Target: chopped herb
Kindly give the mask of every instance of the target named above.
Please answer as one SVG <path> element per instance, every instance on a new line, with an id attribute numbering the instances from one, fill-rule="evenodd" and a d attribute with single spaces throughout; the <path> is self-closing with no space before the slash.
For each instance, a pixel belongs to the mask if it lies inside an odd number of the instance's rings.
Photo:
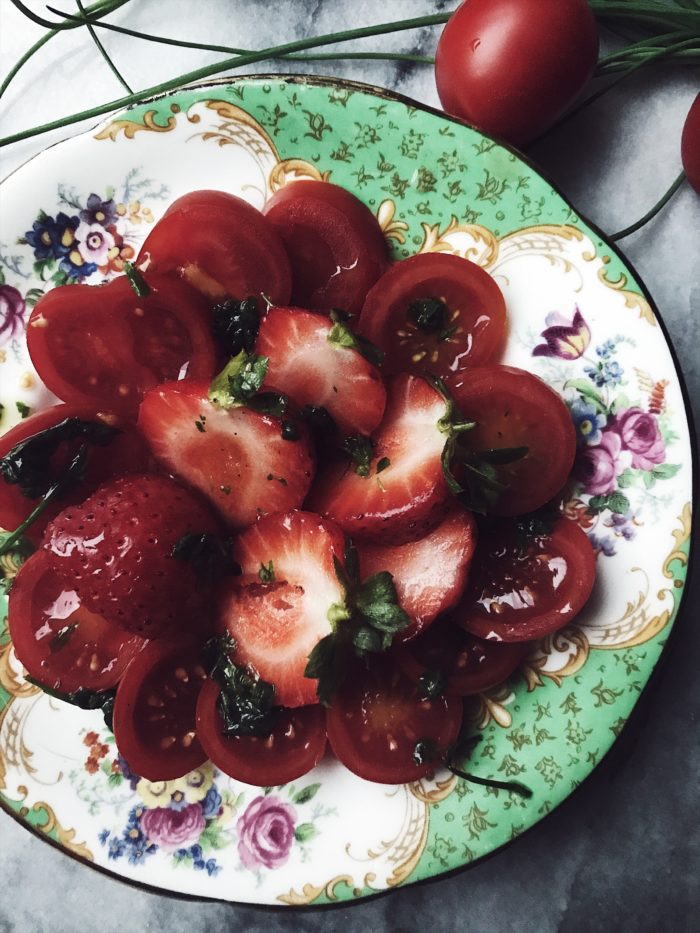
<path id="1" fill-rule="evenodd" d="M 362 477 L 368 477 L 370 474 L 370 467 L 374 452 L 373 444 L 370 438 L 358 433 L 344 437 L 341 447 L 351 458 L 355 464 L 355 472 Z"/>
<path id="2" fill-rule="evenodd" d="M 415 745 L 413 753 L 413 759 L 416 765 L 420 766 L 429 763 L 438 762 L 441 758 L 439 748 L 433 740 L 429 739 L 421 739 Z"/>
<path id="3" fill-rule="evenodd" d="M 31 408 L 22 401 L 16 401 L 16 408 L 22 419 L 26 419 L 31 413 Z"/>
<path id="4" fill-rule="evenodd" d="M 268 584 L 275 581 L 275 573 L 272 559 L 267 566 L 261 562 L 258 575 L 262 583 Z"/>
<path id="5" fill-rule="evenodd" d="M 144 277 L 142 272 L 131 262 L 124 263 L 124 273 L 137 297 L 146 297 L 150 295 L 151 290 Z"/>
<path id="6" fill-rule="evenodd" d="M 232 299 L 228 299 L 212 308 L 212 334 L 219 347 L 229 356 L 233 357 L 238 355 L 241 351 L 252 352 L 257 339 L 260 323 L 260 314 L 258 310 L 256 298 L 251 296 L 239 301 Z"/>
<path id="7" fill-rule="evenodd" d="M 376 466 L 376 474 L 380 473 L 390 466 L 391 462 L 388 457 L 382 457 L 378 462 Z"/>
<path id="8" fill-rule="evenodd" d="M 321 639 L 314 647 L 311 652 L 303 676 L 318 680 L 317 689 L 317 695 L 321 704 L 328 706 L 335 692 L 344 680 L 346 665 L 346 653 L 343 645 L 335 632 Z"/>
<path id="9" fill-rule="evenodd" d="M 219 489 L 222 493 L 223 494 L 228 496 L 231 492 L 231 486 L 227 485 L 220 485 Z"/>
<path id="10" fill-rule="evenodd" d="M 434 334 L 441 331 L 445 332 L 449 311 L 448 307 L 442 299 L 431 297 L 426 297 L 413 301 L 408 308 L 407 317 L 418 329 L 427 334 Z"/>
<path id="11" fill-rule="evenodd" d="M 420 686 L 424 697 L 431 700 L 436 699 L 444 693 L 447 685 L 445 677 L 442 671 L 438 670 L 427 670 L 420 676 Z"/>
<path id="12" fill-rule="evenodd" d="M 227 576 L 241 573 L 241 568 L 232 558 L 232 544 L 230 540 L 220 538 L 217 534 L 207 533 L 190 533 L 183 536 L 174 546 L 171 555 L 175 559 L 189 562 L 192 566 L 200 584 L 210 585 Z"/>
<path id="13" fill-rule="evenodd" d="M 262 414 L 267 414 L 276 417 L 282 417 L 288 409 L 288 400 L 286 396 L 280 393 L 272 392 L 261 392 L 246 401 L 247 407 Z"/>
<path id="14" fill-rule="evenodd" d="M 291 441 L 296 441 L 300 439 L 301 435 L 298 426 L 293 422 L 288 420 L 282 421 L 282 428 L 281 435 L 284 440 Z"/>
<path id="15" fill-rule="evenodd" d="M 272 481 L 274 478 L 274 474 L 270 473 L 268 473 L 266 478 L 268 482 L 269 481 Z"/>
<path id="16" fill-rule="evenodd" d="M 200 415 L 199 419 L 195 421 L 195 425 L 197 429 L 200 433 L 205 433 L 206 428 L 205 427 L 205 420 L 206 420 L 204 416 Z"/>
<path id="17" fill-rule="evenodd" d="M 225 736 L 260 736 L 269 735 L 274 727 L 279 708 L 275 706 L 275 687 L 262 679 L 253 671 L 237 664 L 231 659 L 237 645 L 232 637 L 227 633 L 209 640 L 203 647 L 203 661 L 211 678 L 218 683 L 221 688 L 218 705 Z"/>
<path id="18" fill-rule="evenodd" d="M 19 442 L 0 461 L 0 474 L 4 481 L 12 485 L 18 485 L 22 494 L 29 498 L 38 498 L 46 493 L 57 481 L 49 472 L 51 458 L 56 452 L 61 444 L 72 440 L 81 439 L 92 445 L 103 446 L 109 443 L 120 431 L 100 421 L 86 421 L 72 416 Z"/>
<path id="19" fill-rule="evenodd" d="M 327 341 L 337 347 L 354 349 L 375 366 L 381 366 L 385 353 L 365 338 L 352 332 L 347 325 L 350 316 L 345 312 L 341 312 L 336 309 L 331 311 L 330 315 L 333 325 L 327 336 Z"/>
<path id="20" fill-rule="evenodd" d="M 464 772 L 453 764 L 454 757 L 460 753 L 459 746 L 448 748 L 444 754 L 434 740 L 427 738 L 422 738 L 415 744 L 413 755 L 413 760 L 418 767 L 427 764 L 442 764 L 454 775 L 469 782 L 497 789 L 503 789 L 527 799 L 533 796 L 532 790 L 519 782 L 513 781 L 506 782 L 488 778 L 484 778 Z M 477 743 L 472 742 L 472 746 Z"/>
<path id="21" fill-rule="evenodd" d="M 48 695 L 54 698 L 75 706 L 84 710 L 101 710 L 106 724 L 111 733 L 113 727 L 112 720 L 116 688 L 107 691 L 93 692 L 81 687 L 71 693 L 65 694 L 44 685 L 27 674 L 25 679 Z"/>
<path id="22" fill-rule="evenodd" d="M 220 408 L 227 409 L 244 406 L 260 389 L 267 373 L 269 359 L 263 356 L 249 355 L 246 351 L 242 351 L 231 360 L 217 377 L 212 382 L 209 391 L 209 399 Z"/>
<path id="23" fill-rule="evenodd" d="M 78 626 L 78 622 L 66 625 L 60 629 L 54 634 L 49 643 L 50 652 L 53 653 L 57 652 L 63 648 L 68 642 L 71 636 Z"/>
<path id="24" fill-rule="evenodd" d="M 335 422 L 325 407 L 321 406 L 306 405 L 302 407 L 300 414 L 317 438 L 324 435 L 330 434 L 335 431 L 336 427 Z"/>

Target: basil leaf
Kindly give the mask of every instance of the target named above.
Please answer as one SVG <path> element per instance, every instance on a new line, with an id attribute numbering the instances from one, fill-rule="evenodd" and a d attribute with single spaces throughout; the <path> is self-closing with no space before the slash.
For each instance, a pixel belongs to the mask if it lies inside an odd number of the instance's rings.
<path id="1" fill-rule="evenodd" d="M 212 310 L 212 332 L 214 339 L 227 355 L 233 357 L 237 356 L 241 351 L 252 352 L 257 339 L 261 320 L 256 298 L 251 296 L 242 300 L 228 299 L 216 305 Z"/>
<path id="2" fill-rule="evenodd" d="M 370 438 L 358 433 L 344 437 L 341 447 L 351 458 L 355 464 L 355 472 L 362 477 L 369 477 L 371 462 L 374 454 L 374 450 L 372 442 Z"/>
<path id="3" fill-rule="evenodd" d="M 266 376 L 269 362 L 268 357 L 252 355 L 243 350 L 228 363 L 212 382 L 209 391 L 209 397 L 212 402 L 221 408 L 228 409 L 246 404 L 260 389 Z"/>

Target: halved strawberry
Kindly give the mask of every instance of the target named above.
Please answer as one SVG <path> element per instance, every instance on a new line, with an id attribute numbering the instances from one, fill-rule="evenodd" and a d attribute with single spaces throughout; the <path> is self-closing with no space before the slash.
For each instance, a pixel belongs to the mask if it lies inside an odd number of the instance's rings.
<path id="1" fill-rule="evenodd" d="M 442 612 L 457 604 L 466 586 L 469 568 L 476 543 L 476 524 L 472 514 L 456 506 L 457 511 L 442 522 L 430 533 L 417 541 L 393 546 L 364 542 L 357 544 L 362 578 L 384 571 L 392 574 L 400 604 L 412 619 L 411 624 L 395 635 L 395 641 L 404 642 L 414 638 Z"/>
<path id="2" fill-rule="evenodd" d="M 440 423 L 447 413 L 447 405 L 440 393 L 421 377 L 401 373 L 389 386 L 387 408 L 384 418 L 373 438 L 374 450 L 361 470 L 364 475 L 345 463 L 333 464 L 321 473 L 307 502 L 307 507 L 335 521 L 345 532 L 358 539 L 379 540 L 385 543 L 398 543 L 423 537 L 444 515 L 450 494 L 442 472 L 441 457 L 447 438 Z"/>
<path id="3" fill-rule="evenodd" d="M 338 527 L 312 513 L 293 511 L 263 517 L 239 537 L 234 554 L 243 571 L 243 576 L 229 583 L 221 605 L 220 626 L 231 634 L 237 645 L 234 661 L 252 666 L 262 679 L 274 685 L 276 704 L 293 707 L 316 703 L 316 680 L 304 676 L 309 654 L 317 643 L 332 630 L 328 615 L 331 606 L 343 603 L 343 588 L 336 575 L 333 559 L 343 560 L 344 536 Z"/>
<path id="4" fill-rule="evenodd" d="M 322 406 L 327 410 L 343 433 L 369 434 L 380 424 L 386 404 L 386 393 L 379 371 L 353 347 L 354 337 L 342 323 L 332 321 L 325 315 L 288 307 L 271 308 L 261 323 L 255 352 L 270 359 L 266 381 L 288 395 L 299 405 Z"/>
<path id="5" fill-rule="evenodd" d="M 167 477 L 150 474 L 134 474 L 105 484 L 81 504 L 69 506 L 48 525 L 44 538 L 44 547 L 52 570 L 72 584 L 83 606 L 122 628 L 145 637 L 155 638 L 187 631 L 196 633 L 204 627 L 209 615 L 205 608 L 210 594 L 200 585 L 192 564 L 173 557 L 173 549 L 184 536 L 190 534 L 216 533 L 218 522 L 213 512 L 199 496 Z"/>
<path id="6" fill-rule="evenodd" d="M 260 514 L 287 510 L 300 506 L 309 489 L 315 466 L 307 433 L 303 425 L 295 423 L 291 432 L 285 428 L 285 419 L 255 411 L 243 405 L 226 409 L 209 400 L 207 384 L 185 380 L 163 384 L 147 393 L 140 408 L 138 426 L 146 438 L 155 458 L 162 466 L 205 495 L 227 521 L 238 528 L 252 524 Z"/>

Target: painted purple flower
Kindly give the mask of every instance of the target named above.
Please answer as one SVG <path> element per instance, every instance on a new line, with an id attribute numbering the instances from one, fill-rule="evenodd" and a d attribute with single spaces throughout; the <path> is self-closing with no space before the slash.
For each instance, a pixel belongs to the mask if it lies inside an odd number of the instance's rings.
<path id="1" fill-rule="evenodd" d="M 172 851 L 197 840 L 205 827 L 205 821 L 200 804 L 196 803 L 179 810 L 175 810 L 168 808 L 160 808 L 146 809 L 141 818 L 141 827 L 149 842 L 159 845 L 166 851 Z"/>
<path id="2" fill-rule="evenodd" d="M 547 315 L 546 320 L 547 328 L 540 334 L 546 343 L 536 346 L 532 352 L 533 356 L 556 357 L 567 360 L 576 360 L 584 354 L 590 343 L 591 337 L 591 332 L 578 307 L 576 307 L 571 322 L 558 312 L 553 312 Z"/>
<path id="3" fill-rule="evenodd" d="M 606 427 L 607 420 L 606 415 L 599 413 L 595 407 L 581 399 L 577 399 L 571 406 L 571 415 L 576 429 L 578 445 L 593 446 L 599 444 L 602 438 L 602 428 Z"/>
<path id="4" fill-rule="evenodd" d="M 261 866 L 271 869 L 277 868 L 286 862 L 293 843 L 296 815 L 294 808 L 273 796 L 259 796 L 253 800 L 237 823 L 239 838 L 238 849 L 243 865 L 250 870 Z"/>
<path id="5" fill-rule="evenodd" d="M 116 205 L 113 199 L 103 201 L 97 193 L 91 193 L 87 200 L 87 208 L 80 211 L 80 220 L 89 225 L 98 224 L 105 226 L 115 222 L 117 215 Z"/>
<path id="6" fill-rule="evenodd" d="M 79 253 L 86 262 L 102 266 L 107 264 L 109 257 L 109 252 L 115 244 L 113 235 L 99 224 L 89 224 L 81 221 L 75 232 Z"/>
<path id="7" fill-rule="evenodd" d="M 607 535 L 602 538 L 594 534 L 590 534 L 589 537 L 590 542 L 593 549 L 596 553 L 601 552 L 606 556 L 610 557 L 615 556 L 616 552 L 615 544 L 614 540 L 611 536 Z"/>
<path id="8" fill-rule="evenodd" d="M 632 457 L 632 467 L 644 470 L 651 470 L 654 466 L 663 462 L 666 454 L 664 442 L 659 429 L 658 422 L 655 416 L 638 408 L 631 408 L 616 415 L 613 427 L 620 437 L 623 449 L 628 450 Z"/>
<path id="9" fill-rule="evenodd" d="M 51 258 L 59 259 L 68 255 L 74 244 L 74 232 L 80 222 L 78 216 L 70 217 L 62 212 L 57 215 L 56 219 L 42 212 L 34 223 L 32 230 L 25 233 L 26 242 L 34 249 L 35 259 L 44 260 Z"/>
<path id="10" fill-rule="evenodd" d="M 25 328 L 24 315 L 26 308 L 25 302 L 20 292 L 14 287 L 7 285 L 0 285 L 0 338 L 5 334 L 7 339 L 11 339 Z"/>
<path id="11" fill-rule="evenodd" d="M 617 477 L 621 473 L 623 468 L 619 458 L 622 451 L 622 443 L 619 435 L 613 431 L 605 431 L 603 435 L 600 444 L 584 449 L 577 460 L 576 475 L 583 485 L 585 491 L 591 495 L 607 495 L 615 490 Z"/>

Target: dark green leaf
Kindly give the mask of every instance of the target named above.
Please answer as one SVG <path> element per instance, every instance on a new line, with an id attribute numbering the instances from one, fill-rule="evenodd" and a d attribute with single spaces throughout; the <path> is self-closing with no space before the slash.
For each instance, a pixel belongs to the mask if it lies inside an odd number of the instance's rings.
<path id="1" fill-rule="evenodd" d="M 370 653 L 377 653 L 384 650 L 385 636 L 378 630 L 368 625 L 361 625 L 353 632 L 351 640 L 357 654 L 361 656 Z"/>
<path id="2" fill-rule="evenodd" d="M 391 460 L 387 457 L 382 457 L 378 462 L 376 466 L 376 473 L 378 474 L 382 472 L 391 465 Z"/>
<path id="3" fill-rule="evenodd" d="M 294 837 L 296 841 L 302 844 L 309 841 L 317 835 L 317 831 L 315 827 L 312 823 L 304 823 L 297 825 L 294 831 Z"/>
<path id="4" fill-rule="evenodd" d="M 341 685 L 345 675 L 345 664 L 346 660 L 340 638 L 335 632 L 324 637 L 315 645 L 310 654 L 304 673 L 305 677 L 318 680 L 316 692 L 321 704 L 325 706 L 330 705 L 331 697 Z"/>
<path id="5" fill-rule="evenodd" d="M 442 671 L 436 670 L 427 670 L 420 676 L 420 685 L 423 696 L 431 700 L 436 699 L 444 693 L 447 685 L 446 678 Z"/>
<path id="6" fill-rule="evenodd" d="M 52 697 L 84 710 L 101 710 L 104 716 L 105 722 L 111 733 L 112 730 L 112 718 L 116 688 L 107 691 L 95 692 L 81 688 L 70 693 L 62 693 L 46 686 L 27 674 L 25 679 L 48 695 Z"/>
<path id="7" fill-rule="evenodd" d="M 367 339 L 354 333 L 348 328 L 346 323 L 349 318 L 343 311 L 342 315 L 336 310 L 332 310 L 330 314 L 333 325 L 327 336 L 328 342 L 339 347 L 354 349 L 375 366 L 381 365 L 385 354 Z"/>
<path id="8" fill-rule="evenodd" d="M 22 419 L 26 419 L 31 413 L 31 408 L 22 401 L 16 401 L 16 408 Z"/>
<path id="9" fill-rule="evenodd" d="M 607 502 L 607 507 L 614 513 L 623 515 L 630 511 L 630 501 L 623 493 L 616 491 L 609 496 Z"/>
<path id="10" fill-rule="evenodd" d="M 369 477 L 371 463 L 374 453 L 374 449 L 371 439 L 361 434 L 357 433 L 344 437 L 341 447 L 352 459 L 355 464 L 355 472 L 362 477 Z"/>
<path id="11" fill-rule="evenodd" d="M 266 414 L 280 418 L 286 413 L 288 406 L 288 400 L 286 396 L 280 393 L 272 392 L 261 392 L 248 399 L 247 403 L 247 407 L 262 414 Z"/>
<path id="12" fill-rule="evenodd" d="M 181 538 L 174 547 L 172 553 L 173 558 L 191 563 L 200 584 L 210 585 L 227 576 L 241 573 L 241 567 L 232 560 L 232 542 L 211 533 L 189 533 Z"/>
<path id="13" fill-rule="evenodd" d="M 216 342 L 228 356 L 235 357 L 242 351 L 251 353 L 257 339 L 260 323 L 260 318 L 256 297 L 249 297 L 239 301 L 230 298 L 212 308 L 212 333 Z"/>
<path id="14" fill-rule="evenodd" d="M 142 273 L 131 261 L 124 264 L 124 273 L 137 297 L 141 298 L 150 296 L 151 290 Z"/>
<path id="15" fill-rule="evenodd" d="M 0 475 L 9 484 L 18 485 L 22 494 L 29 498 L 38 498 L 44 494 L 62 478 L 51 475 L 51 460 L 61 444 L 79 439 L 91 445 L 105 446 L 121 431 L 100 421 L 86 421 L 72 416 L 17 443 L 0 461 Z M 73 480 L 81 478 L 74 473 Z M 64 471 L 64 478 L 68 478 Z"/>
<path id="16" fill-rule="evenodd" d="M 269 735 L 274 728 L 279 708 L 275 706 L 275 690 L 273 685 L 260 679 L 256 673 L 234 663 L 231 656 L 235 648 L 235 641 L 227 634 L 210 639 L 203 647 L 202 658 L 209 674 L 221 687 L 218 705 L 225 736 L 252 735 L 258 736 Z"/>

